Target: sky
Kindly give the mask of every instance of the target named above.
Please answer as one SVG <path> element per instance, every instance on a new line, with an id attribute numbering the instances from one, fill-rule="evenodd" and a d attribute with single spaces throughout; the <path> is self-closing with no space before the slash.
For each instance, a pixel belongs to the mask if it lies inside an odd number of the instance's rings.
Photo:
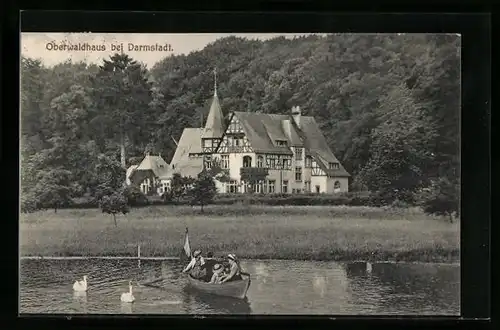
<path id="1" fill-rule="evenodd" d="M 22 33 L 20 42 L 21 48 L 21 55 L 28 57 L 41 59 L 45 65 L 52 66 L 70 59 L 74 62 L 84 61 L 88 63 L 102 63 L 102 59 L 108 59 L 110 55 L 120 51 L 111 48 L 123 44 L 123 51 L 136 60 L 145 63 L 149 69 L 157 62 L 168 56 L 188 53 L 202 49 L 208 44 L 222 37 L 233 36 L 264 40 L 279 36 L 292 37 L 308 34 L 276 34 L 272 33 L 262 34 L 247 34 L 243 33 L 225 34 L 178 34 L 110 33 Z M 76 45 L 85 43 L 93 47 L 97 50 L 55 50 L 53 45 Z M 129 50 L 129 43 L 136 45 L 170 45 L 169 50 Z M 98 50 L 103 46 L 105 50 Z"/>

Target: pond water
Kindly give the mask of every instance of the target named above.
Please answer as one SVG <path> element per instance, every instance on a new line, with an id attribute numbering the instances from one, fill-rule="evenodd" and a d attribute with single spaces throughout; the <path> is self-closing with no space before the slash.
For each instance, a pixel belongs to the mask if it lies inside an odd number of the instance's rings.
<path id="1" fill-rule="evenodd" d="M 188 289 L 187 280 L 181 273 L 183 265 L 176 261 L 141 261 L 140 266 L 133 260 L 22 260 L 20 271 L 20 313 L 45 313 L 152 314 L 338 314 L 357 315 L 361 314 L 430 315 L 458 315 L 460 311 L 460 265 L 434 264 L 377 263 L 369 267 L 364 263 L 349 263 L 271 260 L 267 261 L 241 261 L 242 268 L 253 276 L 246 300 L 203 295 Z M 73 293 L 72 284 L 76 279 L 80 279 L 87 274 L 89 288 L 87 293 L 77 294 Z M 133 282 L 135 300 L 134 304 L 120 303 L 120 293 L 128 291 L 128 280 Z M 152 286 L 145 286 L 140 284 L 162 278 Z"/>

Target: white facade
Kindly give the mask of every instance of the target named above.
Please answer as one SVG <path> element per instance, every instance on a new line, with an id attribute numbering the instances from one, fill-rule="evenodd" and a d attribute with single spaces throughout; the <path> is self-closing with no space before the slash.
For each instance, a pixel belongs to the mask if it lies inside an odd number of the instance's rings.
<path id="1" fill-rule="evenodd" d="M 268 174 L 265 181 L 260 183 L 254 184 L 252 188 L 255 193 L 339 193 L 348 191 L 348 178 L 342 177 L 329 177 L 324 173 L 321 175 L 312 175 L 312 168 L 305 166 L 304 150 L 302 147 L 302 158 L 297 158 L 295 154 L 295 149 L 292 148 L 294 154 L 291 158 L 291 165 L 286 169 L 268 169 Z M 213 154 L 214 158 L 220 160 L 221 167 L 228 170 L 231 182 L 221 182 L 216 180 L 216 187 L 219 193 L 241 193 L 246 192 L 245 183 L 241 181 L 240 171 L 242 167 L 259 167 L 266 168 L 268 155 L 247 152 L 243 153 Z M 250 166 L 244 163 L 244 159 L 248 160 L 250 156 L 251 161 Z M 258 162 L 260 156 L 263 158 L 263 163 Z"/>

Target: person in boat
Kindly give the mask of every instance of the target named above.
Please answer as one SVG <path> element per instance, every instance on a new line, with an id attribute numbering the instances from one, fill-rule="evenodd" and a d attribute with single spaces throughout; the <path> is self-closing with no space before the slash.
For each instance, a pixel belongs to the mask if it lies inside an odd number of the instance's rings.
<path id="1" fill-rule="evenodd" d="M 218 263 L 214 265 L 213 270 L 213 274 L 209 282 L 209 283 L 213 284 L 216 284 L 221 283 L 222 280 L 225 276 L 224 272 L 224 268 L 220 263 L 219 265 Z"/>
<path id="2" fill-rule="evenodd" d="M 239 262 L 237 258 L 234 254 L 229 254 L 227 258 L 230 266 L 229 272 L 220 282 L 220 283 L 224 283 L 230 281 L 242 280 L 241 273 L 241 268 Z"/>
<path id="3" fill-rule="evenodd" d="M 197 250 L 193 252 L 193 257 L 189 264 L 184 268 L 183 273 L 189 272 L 190 275 L 194 278 L 199 279 L 203 279 L 206 275 L 205 261 L 203 257 L 202 256 L 201 250 Z"/>
<path id="4" fill-rule="evenodd" d="M 213 253 L 212 252 L 208 252 L 206 258 L 204 258 L 205 263 L 204 266 L 206 270 L 206 274 L 205 279 L 206 282 L 210 282 L 211 279 L 213 274 L 213 267 L 217 264 L 217 260 L 213 257 Z"/>

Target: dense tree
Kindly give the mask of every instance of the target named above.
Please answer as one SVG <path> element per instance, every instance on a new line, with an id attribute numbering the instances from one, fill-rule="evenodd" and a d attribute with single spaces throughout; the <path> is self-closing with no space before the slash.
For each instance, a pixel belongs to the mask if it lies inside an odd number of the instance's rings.
<path id="1" fill-rule="evenodd" d="M 191 203 L 193 205 L 200 205 L 202 214 L 204 211 L 204 206 L 212 202 L 217 192 L 213 178 L 205 173 L 201 173 L 198 177 L 194 183 L 193 187 L 190 191 Z"/>
<path id="2" fill-rule="evenodd" d="M 109 60 L 105 60 L 94 80 L 94 99 L 96 103 L 96 112 L 92 124 L 100 133 L 108 138 L 118 140 L 120 147 L 120 158 L 122 167 L 126 167 L 125 143 L 127 139 L 134 145 L 144 147 L 152 138 L 152 126 L 155 121 L 153 108 L 149 106 L 152 101 L 151 84 L 148 80 L 147 71 L 145 67 L 125 54 L 114 54 Z"/>
<path id="3" fill-rule="evenodd" d="M 372 133 L 373 141 L 370 148 L 370 159 L 360 172 L 357 179 L 365 184 L 370 191 L 390 192 L 393 198 L 413 203 L 413 194 L 419 189 L 426 186 L 428 177 L 427 170 L 432 160 L 432 143 L 435 133 L 433 126 L 424 116 L 423 111 L 413 99 L 408 88 L 402 85 L 393 89 L 383 100 L 379 109 L 381 122 Z"/>
<path id="4" fill-rule="evenodd" d="M 460 191 L 459 190 L 459 185 L 455 182 L 449 181 L 446 177 L 442 177 L 432 182 L 430 186 L 422 191 L 420 195 L 420 202 L 423 209 L 426 213 L 444 216 L 447 216 L 450 222 L 453 222 L 453 216 L 458 217 L 460 205 L 459 200 Z"/>
<path id="5" fill-rule="evenodd" d="M 125 185 L 125 171 L 117 160 L 112 159 L 102 154 L 98 156 L 96 165 L 93 174 L 92 182 L 90 186 L 91 193 L 96 201 L 100 201 L 105 196 L 109 196 L 120 190 Z"/>
<path id="6" fill-rule="evenodd" d="M 57 209 L 70 205 L 72 202 L 71 180 L 70 182 L 71 172 L 60 168 L 57 168 L 46 171 L 40 171 L 37 176 L 37 183 L 31 190 L 28 196 L 32 199 L 35 209 L 54 209 L 54 212 L 57 212 Z"/>
<path id="7" fill-rule="evenodd" d="M 169 192 L 168 197 L 175 201 L 179 201 L 183 198 L 188 197 L 190 190 L 195 182 L 195 179 L 190 177 L 184 177 L 178 173 L 174 173 L 171 182 L 171 187 Z"/>

